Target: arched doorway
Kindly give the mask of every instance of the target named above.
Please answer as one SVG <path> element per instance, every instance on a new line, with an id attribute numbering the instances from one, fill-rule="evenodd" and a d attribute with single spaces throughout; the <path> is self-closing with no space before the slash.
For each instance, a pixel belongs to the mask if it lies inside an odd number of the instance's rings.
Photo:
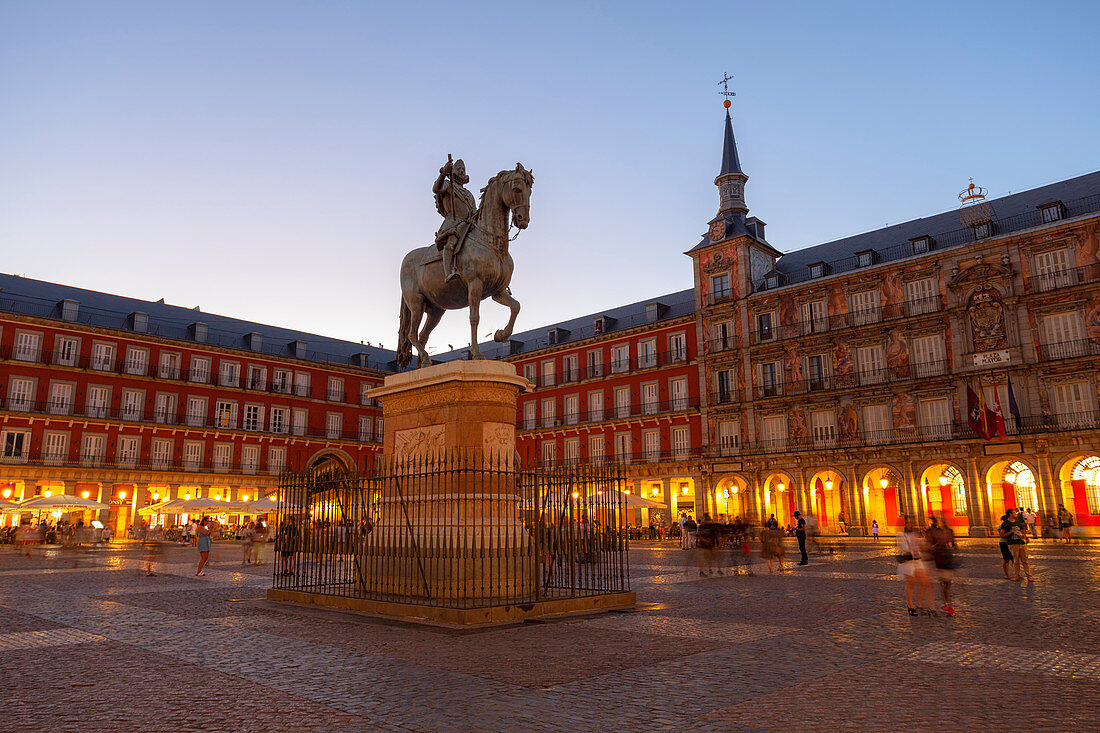
<path id="1" fill-rule="evenodd" d="M 352 477 L 354 473 L 354 465 L 349 456 L 343 453 L 329 450 L 317 454 L 309 461 L 308 470 L 317 480 L 324 481 L 341 480 Z"/>
<path id="2" fill-rule="evenodd" d="M 1009 459 L 993 464 L 988 470 L 986 476 L 986 488 L 989 496 L 991 516 L 995 522 L 1010 508 L 1029 509 L 1038 513 L 1040 507 L 1036 474 L 1031 467 L 1022 461 L 1015 459 Z"/>
<path id="3" fill-rule="evenodd" d="M 900 475 L 889 466 L 879 466 L 868 471 L 863 478 L 862 495 L 868 532 L 872 531 L 873 523 L 877 523 L 880 535 L 897 532 L 902 524 L 898 492 L 904 489 Z"/>
<path id="4" fill-rule="evenodd" d="M 716 509 L 717 520 L 721 521 L 725 519 L 731 521 L 737 518 L 745 519 L 747 511 L 746 500 L 746 491 L 747 483 L 743 478 L 733 475 L 726 475 L 721 477 L 715 485 L 713 503 Z"/>
<path id="5" fill-rule="evenodd" d="M 957 466 L 949 463 L 936 463 L 926 468 L 921 475 L 920 488 L 921 500 L 924 504 L 926 515 L 941 517 L 958 534 L 969 534 L 969 509 L 966 490 L 965 480 L 961 471 Z"/>
<path id="6" fill-rule="evenodd" d="M 1079 530 L 1091 534 L 1100 533 L 1100 455 L 1088 454 L 1072 457 L 1064 462 L 1059 473 L 1060 493 L 1056 498 L 1073 516 L 1073 523 Z"/>
<path id="7" fill-rule="evenodd" d="M 773 514 L 782 529 L 792 522 L 793 504 L 792 480 L 790 476 L 784 473 L 773 473 L 767 477 L 763 485 L 761 521 L 766 523 Z"/>
<path id="8" fill-rule="evenodd" d="M 851 512 L 845 493 L 846 483 L 840 473 L 831 469 L 827 469 L 818 472 L 812 476 L 809 483 L 810 509 L 817 521 L 819 529 L 824 532 L 846 533 L 848 524 L 851 520 Z"/>

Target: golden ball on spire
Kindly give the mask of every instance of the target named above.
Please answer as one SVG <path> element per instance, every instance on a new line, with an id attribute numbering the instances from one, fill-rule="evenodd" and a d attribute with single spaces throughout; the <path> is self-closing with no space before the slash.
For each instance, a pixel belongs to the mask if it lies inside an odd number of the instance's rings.
<path id="1" fill-rule="evenodd" d="M 731 100 L 727 99 L 728 100 L 724 100 L 723 105 L 726 109 L 730 108 L 732 104 Z"/>

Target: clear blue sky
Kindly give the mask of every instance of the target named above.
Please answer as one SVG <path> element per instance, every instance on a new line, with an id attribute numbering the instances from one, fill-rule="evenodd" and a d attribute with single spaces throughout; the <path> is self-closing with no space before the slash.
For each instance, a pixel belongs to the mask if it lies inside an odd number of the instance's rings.
<path id="1" fill-rule="evenodd" d="M 535 172 L 531 227 L 513 244 L 521 330 L 692 286 L 689 250 L 716 209 L 722 114 L 716 82 L 725 70 L 734 75 L 735 123 L 751 212 L 768 222 L 768 239 L 783 252 L 953 207 L 969 176 L 998 195 L 1100 169 L 1097 3 L 630 3 L 111 2 L 8 1 L 0 4 L 0 239 L 4 271 L 347 338 L 395 346 L 399 261 L 408 249 L 427 244 L 439 223 L 429 187 L 448 152 L 465 158 L 474 186 L 520 160 Z M 437 331 L 436 346 L 461 345 L 467 332 L 466 313 L 450 313 Z M 506 310 L 490 302 L 483 307 L 482 335 L 502 325 Z"/>

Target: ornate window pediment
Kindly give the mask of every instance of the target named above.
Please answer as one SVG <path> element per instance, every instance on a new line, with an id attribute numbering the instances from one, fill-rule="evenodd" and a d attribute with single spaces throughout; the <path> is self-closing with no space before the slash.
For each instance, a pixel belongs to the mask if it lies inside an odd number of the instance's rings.
<path id="1" fill-rule="evenodd" d="M 1010 279 L 1015 273 L 1011 266 L 1011 261 L 1007 255 L 1001 255 L 999 263 L 986 262 L 983 255 L 978 255 L 973 263 L 964 268 L 953 267 L 950 276 L 947 280 L 948 286 L 954 289 L 960 289 L 969 285 L 980 285 L 985 286 L 988 282 L 996 280 Z"/>

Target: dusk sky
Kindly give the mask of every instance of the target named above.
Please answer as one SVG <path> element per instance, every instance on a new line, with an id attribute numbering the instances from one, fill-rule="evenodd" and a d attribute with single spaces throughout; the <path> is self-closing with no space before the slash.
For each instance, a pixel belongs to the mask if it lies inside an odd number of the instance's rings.
<path id="1" fill-rule="evenodd" d="M 430 188 L 448 152 L 465 159 L 475 194 L 490 176 L 521 161 L 535 172 L 530 228 L 511 247 L 517 267 L 511 290 L 523 304 L 518 331 L 691 287 L 690 260 L 682 253 L 696 244 L 716 210 L 723 113 L 717 80 L 732 73 L 733 114 L 751 213 L 766 221 L 769 242 L 784 252 L 955 207 L 969 176 L 998 196 L 1100 169 L 1100 57 L 1095 50 L 1100 8 L 1096 3 L 683 3 L 57 2 L 0 3 L 0 244 L 5 272 L 346 338 L 396 346 L 399 261 L 409 249 L 428 244 L 439 223 Z M 465 344 L 469 329 L 463 312 L 447 314 L 433 339 L 433 352 Z M 504 324 L 507 310 L 491 302 L 482 307 L 481 337 Z"/>

